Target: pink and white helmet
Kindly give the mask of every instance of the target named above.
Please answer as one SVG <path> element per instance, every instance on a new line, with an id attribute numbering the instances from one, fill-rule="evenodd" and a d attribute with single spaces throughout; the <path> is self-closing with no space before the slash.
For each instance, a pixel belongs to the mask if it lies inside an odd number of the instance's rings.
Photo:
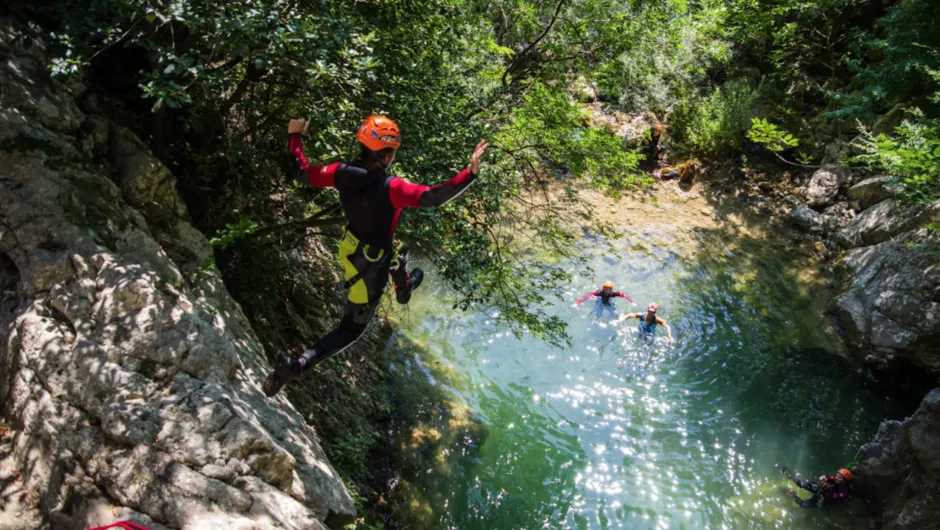
<path id="1" fill-rule="evenodd" d="M 658 311 L 659 307 L 658 304 L 654 303 L 650 303 L 648 306 L 647 310 L 654 313 Z"/>

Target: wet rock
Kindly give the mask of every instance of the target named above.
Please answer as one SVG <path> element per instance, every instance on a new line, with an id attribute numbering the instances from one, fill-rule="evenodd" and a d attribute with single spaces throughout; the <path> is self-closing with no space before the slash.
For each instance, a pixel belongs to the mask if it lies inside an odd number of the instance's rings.
<path id="1" fill-rule="evenodd" d="M 894 177 L 887 175 L 882 175 L 868 178 L 848 188 L 846 194 L 851 201 L 858 201 L 862 209 L 869 208 L 897 194 L 902 190 L 902 186 Z"/>
<path id="2" fill-rule="evenodd" d="M 940 220 L 940 201 L 927 206 L 905 203 L 897 199 L 888 199 L 864 211 L 853 219 L 846 227 L 837 233 L 836 238 L 839 243 L 848 248 L 852 248 L 880 243 L 888 240 L 900 234 L 914 229 L 924 224 Z"/>
<path id="3" fill-rule="evenodd" d="M 847 183 L 850 175 L 847 169 L 836 167 L 818 169 L 813 175 L 807 187 L 805 195 L 807 203 L 810 207 L 817 208 L 825 206 L 831 203 L 839 193 L 841 187 Z"/>
<path id="4" fill-rule="evenodd" d="M 15 298 L 0 294 L 0 392 L 4 418 L 16 431 L 5 463 L 22 472 L 24 489 L 39 498 L 43 518 L 78 529 L 102 524 L 99 505 L 84 500 L 100 498 L 110 513 L 131 515 L 155 528 L 301 528 L 340 527 L 356 515 L 351 498 L 324 453 L 313 430 L 286 400 L 264 398 L 259 383 L 270 369 L 255 333 L 216 272 L 198 270 L 183 277 L 182 268 L 208 255 L 206 239 L 186 221 L 187 213 L 168 170 L 126 129 L 109 130 L 108 150 L 118 174 L 118 187 L 106 173 L 61 166 L 69 157 L 49 165 L 52 155 L 30 145 L 0 152 L 5 181 L 0 190 L 0 287 L 17 293 Z M 18 47 L 15 31 L 0 24 L 0 98 L 0 138 L 36 137 L 56 146 L 71 146 L 80 121 L 70 124 L 74 102 L 47 77 L 44 62 Z M 60 126 L 46 128 L 17 118 L 12 109 L 56 119 Z M 92 118 L 85 122 L 96 149 L 101 149 L 105 124 Z"/>
<path id="5" fill-rule="evenodd" d="M 881 528 L 900 530 L 933 528 L 940 517 L 940 389 L 933 389 L 923 400 L 920 406 L 912 416 L 902 421 L 889 420 L 882 423 L 873 441 L 861 447 L 856 456 L 856 491 L 869 499 L 879 515 Z"/>

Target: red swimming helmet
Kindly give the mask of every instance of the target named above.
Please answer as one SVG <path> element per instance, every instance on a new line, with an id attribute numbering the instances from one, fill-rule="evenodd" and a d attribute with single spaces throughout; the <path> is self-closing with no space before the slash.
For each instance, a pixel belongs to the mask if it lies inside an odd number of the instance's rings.
<path id="1" fill-rule="evenodd" d="M 658 304 L 654 303 L 650 303 L 648 306 L 647 310 L 650 312 L 656 313 L 657 312 L 659 308 Z"/>

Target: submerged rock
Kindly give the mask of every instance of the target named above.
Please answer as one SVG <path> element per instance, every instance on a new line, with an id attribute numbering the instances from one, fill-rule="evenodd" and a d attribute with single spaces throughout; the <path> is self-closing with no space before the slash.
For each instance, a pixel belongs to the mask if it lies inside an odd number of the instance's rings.
<path id="1" fill-rule="evenodd" d="M 238 304 L 230 297 L 217 272 L 199 268 L 212 251 L 205 238 L 186 221 L 187 213 L 174 187 L 172 176 L 131 133 L 93 119 L 85 128 L 73 102 L 42 70 L 46 62 L 32 59 L 19 45 L 24 38 L 9 26 L 0 28 L 0 138 L 13 141 L 0 155 L 5 179 L 0 191 L 0 389 L 4 416 L 13 428 L 9 461 L 23 475 L 23 487 L 39 498 L 39 508 L 47 519 L 79 529 L 109 523 L 123 513 L 158 528 L 321 528 L 323 523 L 338 529 L 356 514 L 349 493 L 325 456 L 313 430 L 285 399 L 265 399 L 259 381 L 270 369 L 261 346 Z M 92 151 L 110 150 L 120 184 L 116 187 L 104 172 L 87 172 L 62 155 L 84 135 L 91 139 Z M 45 119 L 23 119 L 41 103 Z M 111 134 L 110 146 L 103 143 L 104 134 Z"/>
<path id="2" fill-rule="evenodd" d="M 862 446 L 856 454 L 856 484 L 857 492 L 872 501 L 872 505 L 879 513 L 881 527 L 887 530 L 918 530 L 937 527 L 937 523 L 940 519 L 940 388 L 931 391 L 924 399 L 915 413 L 903 421 L 890 420 L 882 423 L 873 441 Z"/>

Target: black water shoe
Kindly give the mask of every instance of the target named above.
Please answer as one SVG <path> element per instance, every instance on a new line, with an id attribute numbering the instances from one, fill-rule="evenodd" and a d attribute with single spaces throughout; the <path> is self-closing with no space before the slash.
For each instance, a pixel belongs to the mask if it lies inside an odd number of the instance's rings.
<path id="1" fill-rule="evenodd" d="M 294 367 L 294 363 L 292 358 L 285 356 L 279 357 L 274 370 L 263 382 L 262 388 L 266 396 L 270 398 L 274 396 L 289 382 L 297 378 L 300 372 Z"/>
<path id="2" fill-rule="evenodd" d="M 420 285 L 423 280 L 423 270 L 419 268 L 415 268 L 411 272 L 408 278 L 407 288 L 396 291 L 396 298 L 399 304 L 406 304 L 410 301 L 411 295 Z"/>

